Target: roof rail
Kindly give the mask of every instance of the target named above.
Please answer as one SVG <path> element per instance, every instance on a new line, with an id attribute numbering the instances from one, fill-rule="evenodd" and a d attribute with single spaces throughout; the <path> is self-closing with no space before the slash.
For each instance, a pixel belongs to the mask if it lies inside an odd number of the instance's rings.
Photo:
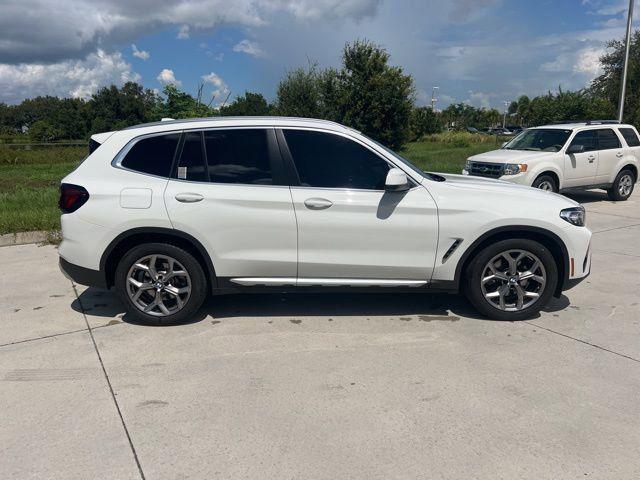
<path id="1" fill-rule="evenodd" d="M 586 125 L 590 125 L 609 124 L 619 124 L 623 123 L 617 120 L 590 120 L 586 122 Z"/>

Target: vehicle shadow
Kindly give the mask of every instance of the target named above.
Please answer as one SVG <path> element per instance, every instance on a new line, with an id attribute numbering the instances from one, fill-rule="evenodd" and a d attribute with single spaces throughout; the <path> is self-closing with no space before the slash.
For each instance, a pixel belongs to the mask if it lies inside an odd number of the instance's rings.
<path id="1" fill-rule="evenodd" d="M 419 316 L 423 321 L 440 320 L 458 320 L 462 317 L 468 319 L 487 321 L 493 321 L 478 314 L 463 295 L 403 293 L 391 294 L 361 293 L 290 293 L 284 294 L 274 293 L 272 294 L 242 294 L 214 296 L 209 299 L 194 318 L 186 323 L 198 323 L 209 316 L 215 319 L 226 319 L 244 317 L 323 317 L 374 316 L 404 317 Z M 70 305 L 73 309 L 87 315 L 114 319 L 121 318 L 125 323 L 140 324 L 126 313 L 114 291 L 94 288 L 88 288 Z M 549 313 L 557 312 L 565 309 L 571 304 L 565 295 L 558 299 L 554 298 L 543 311 Z"/>
<path id="2" fill-rule="evenodd" d="M 607 201 L 611 201 L 605 191 L 587 190 L 582 191 L 576 190 L 578 191 L 573 191 L 564 193 L 565 196 L 579 203 L 584 204 L 594 203 L 598 202 Z"/>

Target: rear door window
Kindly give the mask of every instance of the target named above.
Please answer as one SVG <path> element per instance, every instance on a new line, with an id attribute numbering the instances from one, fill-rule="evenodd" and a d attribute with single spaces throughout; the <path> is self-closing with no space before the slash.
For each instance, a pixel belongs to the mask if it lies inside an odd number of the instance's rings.
<path id="1" fill-rule="evenodd" d="M 585 131 L 582 131 L 576 134 L 574 138 L 571 143 L 571 146 L 580 145 L 584 146 L 584 152 L 594 151 L 598 149 L 598 139 L 597 134 L 595 130 L 589 130 Z"/>
<path id="2" fill-rule="evenodd" d="M 599 147 L 599 150 L 604 150 L 621 148 L 621 143 L 619 138 L 615 132 L 611 129 L 600 129 L 602 130 L 597 130 Z"/>
<path id="3" fill-rule="evenodd" d="M 631 128 L 621 128 L 620 131 L 626 142 L 629 147 L 633 147 L 640 146 L 640 140 L 635 130 Z"/>
<path id="4" fill-rule="evenodd" d="M 266 129 L 226 129 L 204 131 L 204 139 L 209 181 L 215 183 L 266 185 L 274 184 Z"/>
<path id="5" fill-rule="evenodd" d="M 138 172 L 169 178 L 178 142 L 180 137 L 180 133 L 171 133 L 173 134 L 160 135 L 144 138 L 136 142 L 126 154 L 120 164 L 123 167 Z"/>
<path id="6" fill-rule="evenodd" d="M 205 182 L 209 181 L 206 165 L 203 146 L 202 132 L 187 132 L 184 136 L 184 141 L 176 176 L 181 180 Z"/>

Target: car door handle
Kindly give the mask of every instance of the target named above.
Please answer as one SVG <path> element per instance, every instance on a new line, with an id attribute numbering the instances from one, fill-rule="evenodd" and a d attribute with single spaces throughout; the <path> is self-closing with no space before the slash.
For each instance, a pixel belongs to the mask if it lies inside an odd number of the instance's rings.
<path id="1" fill-rule="evenodd" d="M 175 195 L 175 199 L 180 202 L 185 203 L 193 203 L 201 201 L 204 197 L 202 195 L 195 193 L 180 193 Z"/>
<path id="2" fill-rule="evenodd" d="M 321 198 L 311 198 L 304 201 L 306 207 L 312 210 L 321 210 L 329 208 L 334 204 L 329 200 Z"/>
<path id="3" fill-rule="evenodd" d="M 588 159 L 589 163 L 593 163 L 595 160 L 595 156 L 589 156 Z"/>
<path id="4" fill-rule="evenodd" d="M 625 155 L 621 152 L 619 152 L 615 155 L 619 158 L 621 158 Z"/>

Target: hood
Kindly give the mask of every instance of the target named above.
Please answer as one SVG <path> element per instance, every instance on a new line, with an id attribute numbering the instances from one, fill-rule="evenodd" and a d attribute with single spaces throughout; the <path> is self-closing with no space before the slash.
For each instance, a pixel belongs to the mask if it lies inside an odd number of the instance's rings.
<path id="1" fill-rule="evenodd" d="M 468 161 L 474 161 L 503 164 L 510 163 L 525 163 L 530 160 L 542 159 L 555 156 L 559 153 L 557 152 L 548 152 L 532 151 L 514 150 L 500 149 L 476 155 L 469 157 Z"/>
<path id="2" fill-rule="evenodd" d="M 545 191 L 527 186 L 515 184 L 509 182 L 487 178 L 471 176 L 450 174 L 437 174 L 444 178 L 446 184 L 452 187 L 486 193 L 493 194 L 498 198 L 503 197 L 516 196 L 520 199 L 527 198 L 534 201 L 554 201 L 560 204 L 565 208 L 579 205 L 580 204 L 562 195 Z"/>

